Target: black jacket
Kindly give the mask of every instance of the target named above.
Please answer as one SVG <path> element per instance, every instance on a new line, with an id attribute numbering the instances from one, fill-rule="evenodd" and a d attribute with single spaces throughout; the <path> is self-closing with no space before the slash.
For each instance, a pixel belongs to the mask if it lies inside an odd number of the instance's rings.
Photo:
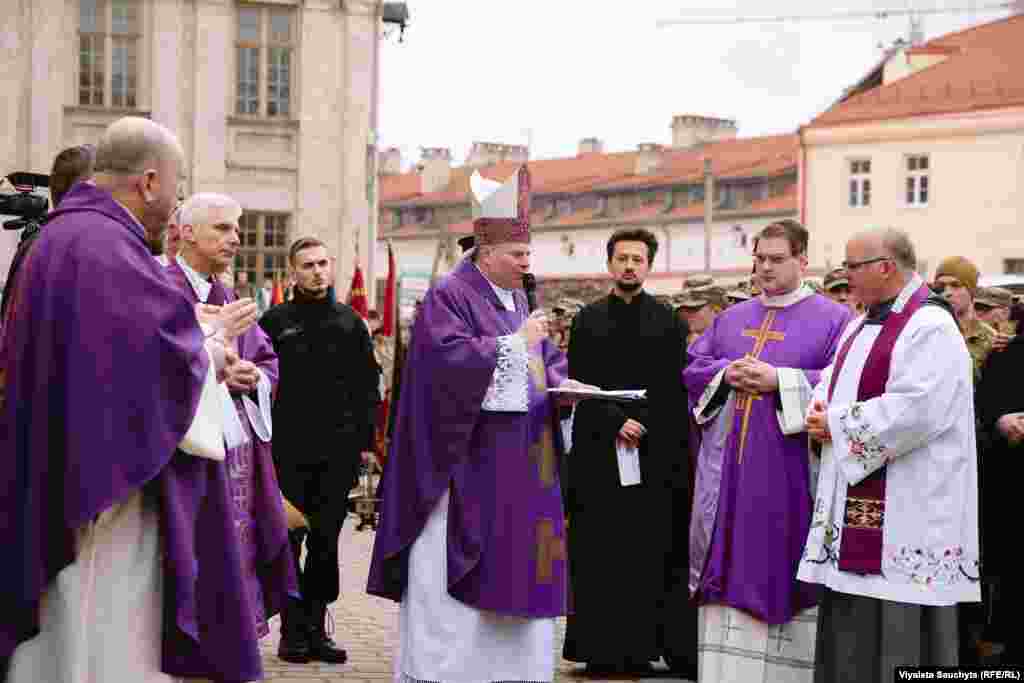
<path id="1" fill-rule="evenodd" d="M 310 300 L 299 295 L 296 299 L 270 308 L 258 322 L 269 337 L 279 358 L 280 378 L 273 408 L 273 454 L 279 467 L 291 463 L 317 463 L 338 456 L 356 459 L 361 451 L 372 450 L 377 405 L 379 401 L 379 369 L 366 325 L 353 309 L 332 299 Z"/>

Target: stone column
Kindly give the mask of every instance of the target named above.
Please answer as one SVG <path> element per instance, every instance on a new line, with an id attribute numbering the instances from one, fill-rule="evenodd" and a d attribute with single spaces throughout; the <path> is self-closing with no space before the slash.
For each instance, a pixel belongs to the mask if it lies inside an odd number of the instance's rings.
<path id="1" fill-rule="evenodd" d="M 297 208 L 292 237 L 315 235 L 325 243 L 336 264 L 351 258 L 344 249 L 339 233 L 345 181 L 339 174 L 339 160 L 345 153 L 342 137 L 344 118 L 341 105 L 346 65 L 341 38 L 345 24 L 337 3 L 326 0 L 307 0 L 302 12 L 298 81 L 300 126 L 299 135 Z M 349 281 L 335 277 L 335 288 L 340 293 L 347 291 Z"/>
<path id="2" fill-rule="evenodd" d="M 29 111 L 28 124 L 24 132 L 29 142 L 28 169 L 20 169 L 49 174 L 54 158 L 61 148 L 63 140 L 62 135 L 64 95 L 66 88 L 64 76 L 67 60 L 63 58 L 69 47 L 53 37 L 64 35 L 64 24 L 67 14 L 64 0 L 36 0 L 25 3 L 28 7 L 30 46 Z"/>
<path id="3" fill-rule="evenodd" d="M 342 117 L 344 152 L 341 159 L 341 173 L 344 180 L 342 190 L 343 197 L 341 223 L 342 239 L 347 255 L 338 259 L 339 278 L 348 285 L 354 265 L 353 257 L 358 245 L 359 262 L 366 278 L 368 294 L 373 291 L 375 274 L 370 272 L 368 266 L 375 245 L 367 243 L 367 227 L 370 222 L 370 210 L 368 178 L 368 146 L 371 142 L 371 116 L 373 104 L 375 56 L 378 22 L 378 0 L 353 0 L 346 3 L 346 32 L 344 38 L 346 53 L 345 73 L 347 80 L 344 92 L 344 113 Z"/>
<path id="4" fill-rule="evenodd" d="M 192 191 L 205 191 L 224 192 L 226 188 L 227 126 L 228 109 L 233 82 L 229 71 L 229 57 L 235 33 L 233 22 L 233 4 L 226 0 L 196 0 L 195 43 L 195 71 L 192 131 Z M 174 84 L 163 84 L 158 81 L 154 88 L 174 87 Z"/>
<path id="5" fill-rule="evenodd" d="M 182 86 L 182 54 L 184 42 L 181 0 L 161 0 L 152 6 L 152 21 L 150 25 L 153 27 L 151 61 L 149 66 L 151 101 L 151 116 L 154 121 L 169 128 L 180 138 L 184 135 L 183 125 L 184 121 L 181 115 L 186 91 Z"/>

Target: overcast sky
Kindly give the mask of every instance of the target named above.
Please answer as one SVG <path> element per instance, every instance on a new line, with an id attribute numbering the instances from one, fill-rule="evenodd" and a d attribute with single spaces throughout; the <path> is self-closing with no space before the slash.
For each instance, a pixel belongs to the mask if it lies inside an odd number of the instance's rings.
<path id="1" fill-rule="evenodd" d="M 399 146 L 405 165 L 419 158 L 419 147 L 450 147 L 455 162 L 461 164 L 474 140 L 526 145 L 532 139 L 531 158 L 574 156 L 579 139 L 592 136 L 603 139 L 606 151 L 630 150 L 643 142 L 671 142 L 670 121 L 674 114 L 691 113 L 737 119 L 740 136 L 791 132 L 824 109 L 878 61 L 884 47 L 907 33 L 907 18 L 791 22 L 783 24 L 657 27 L 655 21 L 707 9 L 715 16 L 759 16 L 885 9 L 983 7 L 987 0 L 850 0 L 834 6 L 808 0 L 629 0 L 407 0 L 412 20 L 401 44 L 396 33 L 382 44 L 379 129 L 381 147 Z M 1006 12 L 977 11 L 923 17 L 926 39 L 1005 16 Z"/>

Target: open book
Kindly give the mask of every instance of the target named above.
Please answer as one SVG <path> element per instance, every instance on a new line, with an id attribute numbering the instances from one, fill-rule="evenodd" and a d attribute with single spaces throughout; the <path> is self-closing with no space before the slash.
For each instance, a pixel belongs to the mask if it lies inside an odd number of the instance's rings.
<path id="1" fill-rule="evenodd" d="M 568 396 L 580 399 L 597 399 L 623 402 L 627 402 L 641 400 L 646 400 L 646 390 L 582 390 L 571 388 L 550 388 L 547 393 L 557 396 Z"/>

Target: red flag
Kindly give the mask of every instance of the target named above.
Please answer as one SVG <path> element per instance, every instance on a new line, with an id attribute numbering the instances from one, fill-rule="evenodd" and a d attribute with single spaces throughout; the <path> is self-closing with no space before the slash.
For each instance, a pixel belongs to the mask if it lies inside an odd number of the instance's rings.
<path id="1" fill-rule="evenodd" d="M 282 283 L 279 278 L 275 275 L 271 298 L 271 305 L 276 305 L 284 303 L 284 289 Z"/>
<path id="2" fill-rule="evenodd" d="M 363 275 L 360 267 L 357 264 L 350 287 L 347 304 L 352 307 L 362 318 L 366 319 L 368 312 L 368 304 Z"/>
<path id="3" fill-rule="evenodd" d="M 389 268 L 384 300 L 384 307 L 382 329 L 382 334 L 386 337 L 391 337 L 395 334 L 396 311 L 396 288 L 397 284 L 396 277 L 396 263 L 391 243 L 388 241 Z"/>

